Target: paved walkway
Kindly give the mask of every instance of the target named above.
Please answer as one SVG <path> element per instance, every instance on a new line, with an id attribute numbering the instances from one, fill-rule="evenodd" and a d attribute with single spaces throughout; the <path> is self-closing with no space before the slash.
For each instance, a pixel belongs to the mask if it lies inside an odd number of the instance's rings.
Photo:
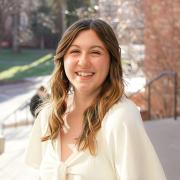
<path id="1" fill-rule="evenodd" d="M 145 127 L 150 138 L 156 150 L 165 171 L 168 180 L 180 180 L 180 154 L 179 156 L 180 148 L 180 117 L 176 122 L 172 119 L 167 119 L 155 121 L 145 122 Z M 23 155 L 26 145 L 28 136 L 32 126 L 32 125 L 15 128 L 11 128 L 4 130 L 4 134 L 6 139 L 5 151 L 0 157 L 0 180 L 38 180 L 38 171 L 28 167 L 23 163 Z M 16 107 L 20 103 L 33 95 L 38 86 L 47 81 L 48 77 L 47 76 L 46 81 L 40 78 L 35 80 L 31 79 L 25 82 L 20 84 L 0 85 L 0 112 L 3 116 L 7 115 L 12 107 Z"/>
<path id="2" fill-rule="evenodd" d="M 165 172 L 168 180 L 180 180 L 180 154 L 179 156 L 180 150 L 180 119 L 179 117 L 176 121 L 173 119 L 164 119 L 162 120 L 145 122 L 145 127 L 150 138 L 154 146 L 159 157 Z"/>
<path id="3" fill-rule="evenodd" d="M 8 121 L 11 119 L 15 119 L 11 117 L 10 117 L 7 119 L 6 117 L 11 113 L 18 107 L 23 104 L 28 100 L 34 95 L 36 91 L 41 85 L 48 86 L 48 81 L 50 77 L 49 76 L 45 76 L 45 77 L 32 78 L 28 78 L 18 83 L 6 84 L 0 84 L 0 114 L 1 112 L 0 120 L 0 124 L 5 118 L 7 122 Z M 15 115 L 18 116 L 18 113 Z"/>
<path id="4" fill-rule="evenodd" d="M 25 127 L 14 128 L 10 128 L 3 131 L 6 140 L 5 143 L 5 151 L 0 157 L 0 180 L 33 180 L 37 179 L 37 171 L 26 166 L 23 162 L 23 155 L 26 144 L 27 138 L 31 128 L 31 126 L 23 126 Z M 0 120 L 0 124 L 6 119 L 6 123 L 14 121 L 15 117 L 13 116 L 6 118 L 10 113 L 14 111 L 17 107 L 24 103 L 29 99 L 30 99 L 40 85 L 45 85 L 49 77 L 45 77 L 31 78 L 25 80 L 18 83 L 4 84 L 0 84 L 0 113 L 1 115 Z M 16 113 L 15 118 L 19 118 L 19 114 L 21 115 L 22 113 Z M 0 133 L 1 135 L 1 128 Z"/>
<path id="5" fill-rule="evenodd" d="M 25 165 L 24 162 L 24 153 L 27 142 L 27 138 L 31 128 L 31 126 L 24 126 L 26 127 L 12 128 L 4 131 L 5 139 L 6 137 L 5 144 L 5 152 L 1 155 L 0 156 L 0 179 L 3 180 L 38 180 L 38 171 Z"/>

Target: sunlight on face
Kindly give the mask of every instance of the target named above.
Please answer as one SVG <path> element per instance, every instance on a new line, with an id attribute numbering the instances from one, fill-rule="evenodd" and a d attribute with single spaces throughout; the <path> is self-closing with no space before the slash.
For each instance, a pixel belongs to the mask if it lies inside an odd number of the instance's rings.
<path id="1" fill-rule="evenodd" d="M 85 31 L 81 31 L 75 39 L 66 53 L 64 57 L 64 66 L 66 75 L 71 83 L 73 87 L 75 92 L 88 93 L 95 93 L 99 92 L 100 89 L 107 76 L 109 71 L 110 61 L 109 53 L 104 44 L 93 30 L 83 30 Z"/>

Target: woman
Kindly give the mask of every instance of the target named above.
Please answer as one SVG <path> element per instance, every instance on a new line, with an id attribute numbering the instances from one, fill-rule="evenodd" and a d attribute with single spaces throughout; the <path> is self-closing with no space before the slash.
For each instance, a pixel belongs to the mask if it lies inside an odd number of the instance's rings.
<path id="1" fill-rule="evenodd" d="M 55 57 L 55 69 L 52 76 L 51 87 L 51 102 L 41 111 L 36 120 L 33 128 L 26 154 L 26 162 L 35 167 L 39 167 L 41 180 L 141 180 L 166 180 L 165 176 L 156 154 L 145 132 L 139 112 L 134 104 L 124 96 L 124 90 L 122 69 L 118 42 L 113 31 L 109 25 L 103 21 L 98 20 L 82 20 L 75 23 L 67 29 L 58 46 Z"/>

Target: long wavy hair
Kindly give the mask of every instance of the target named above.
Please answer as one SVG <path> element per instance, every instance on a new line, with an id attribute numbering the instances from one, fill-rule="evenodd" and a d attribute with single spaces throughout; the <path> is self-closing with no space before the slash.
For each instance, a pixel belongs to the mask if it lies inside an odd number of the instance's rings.
<path id="1" fill-rule="evenodd" d="M 105 115 L 110 108 L 116 103 L 120 100 L 124 93 L 123 73 L 122 70 L 120 51 L 119 45 L 116 37 L 111 27 L 107 23 L 102 20 L 98 19 L 93 20 L 91 19 L 87 19 L 78 21 L 73 24 L 66 30 L 57 47 L 56 54 L 54 59 L 55 63 L 55 68 L 51 80 L 51 100 L 52 110 L 49 119 L 48 130 L 46 136 L 42 137 L 42 141 L 50 140 L 54 140 L 58 135 L 60 131 L 63 127 L 64 123 L 63 117 L 67 109 L 67 99 L 71 86 L 69 81 L 65 73 L 64 66 L 64 56 L 74 40 L 80 32 L 87 30 L 93 30 L 104 44 L 108 51 L 110 56 L 110 67 L 109 72 L 103 84 L 100 92 L 97 97 L 94 101 L 85 111 L 83 115 L 83 128 L 82 132 L 80 136 L 77 140 L 78 150 L 84 150 L 88 149 L 92 155 L 95 155 L 97 151 L 96 142 L 96 135 L 101 126 L 102 121 Z"/>

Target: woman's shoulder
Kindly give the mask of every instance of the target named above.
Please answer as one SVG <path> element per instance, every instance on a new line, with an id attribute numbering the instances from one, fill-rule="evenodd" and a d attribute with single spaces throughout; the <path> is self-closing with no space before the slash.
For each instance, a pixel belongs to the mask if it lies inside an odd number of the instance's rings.
<path id="1" fill-rule="evenodd" d="M 40 111 L 35 121 L 39 121 L 39 122 L 42 132 L 45 132 L 47 129 L 49 119 L 52 109 L 52 108 L 51 104 L 47 103 L 48 104 L 45 104 L 42 106 Z"/>
<path id="2" fill-rule="evenodd" d="M 111 114 L 119 113 L 122 114 L 126 113 L 125 114 L 127 115 L 135 115 L 133 114 L 139 112 L 137 105 L 131 100 L 125 97 L 122 97 L 121 100 L 120 100 L 115 104 L 112 106 L 109 112 Z M 127 113 L 128 111 L 128 114 Z"/>
<path id="3" fill-rule="evenodd" d="M 113 127 L 117 127 L 121 124 L 129 124 L 127 125 L 141 124 L 142 122 L 141 115 L 140 117 L 140 112 L 138 108 L 135 104 L 134 102 L 129 99 L 125 97 L 124 96 L 121 100 L 112 106 L 108 112 L 107 113 L 103 121 L 103 124 L 109 126 Z"/>
<path id="4" fill-rule="evenodd" d="M 43 104 L 40 108 L 38 117 L 39 116 L 40 118 L 44 117 L 44 118 L 49 116 L 52 110 L 52 105 L 49 103 L 45 103 L 47 104 Z"/>

